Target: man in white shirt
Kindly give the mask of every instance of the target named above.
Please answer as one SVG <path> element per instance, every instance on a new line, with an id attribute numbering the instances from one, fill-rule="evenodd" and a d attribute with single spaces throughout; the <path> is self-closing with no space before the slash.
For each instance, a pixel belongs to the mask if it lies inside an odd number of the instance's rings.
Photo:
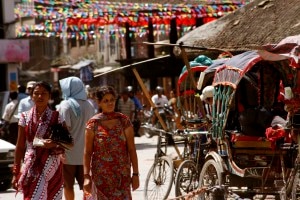
<path id="1" fill-rule="evenodd" d="M 156 89 L 157 94 L 153 95 L 151 99 L 154 104 L 156 109 L 163 109 L 164 105 L 167 104 L 168 106 L 168 98 L 164 95 L 163 94 L 163 88 L 161 86 L 157 86 Z M 153 112 L 152 121 L 152 125 L 154 126 L 157 119 L 156 120 L 156 116 Z M 153 110 L 154 108 L 150 108 Z"/>
<path id="2" fill-rule="evenodd" d="M 18 118 L 15 117 L 16 113 L 17 115 L 18 97 L 18 93 L 16 92 L 11 92 L 10 95 L 10 100 L 11 100 L 5 107 L 5 109 L 2 118 L 3 119 L 9 124 L 7 135 L 7 140 L 11 143 L 15 145 L 16 145 L 18 134 Z"/>
<path id="3" fill-rule="evenodd" d="M 27 111 L 31 109 L 33 107 L 34 103 L 32 100 L 32 90 L 33 86 L 37 83 L 34 81 L 29 81 L 27 84 L 27 92 L 29 95 L 29 96 L 24 98 L 20 100 L 18 107 L 18 115 L 16 116 L 20 116 L 21 113 L 25 111 Z"/>

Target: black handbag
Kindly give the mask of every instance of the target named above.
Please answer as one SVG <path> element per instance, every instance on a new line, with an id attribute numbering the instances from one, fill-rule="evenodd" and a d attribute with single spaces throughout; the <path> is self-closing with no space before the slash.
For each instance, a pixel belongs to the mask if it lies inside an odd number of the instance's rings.
<path id="1" fill-rule="evenodd" d="M 59 123 L 58 122 L 58 112 L 56 111 L 53 112 L 55 122 L 51 125 L 50 130 L 50 134 L 49 139 L 51 139 L 55 142 L 62 146 L 63 148 L 68 149 L 68 150 L 72 148 L 74 144 L 74 142 L 73 138 L 67 128 L 63 124 Z"/>

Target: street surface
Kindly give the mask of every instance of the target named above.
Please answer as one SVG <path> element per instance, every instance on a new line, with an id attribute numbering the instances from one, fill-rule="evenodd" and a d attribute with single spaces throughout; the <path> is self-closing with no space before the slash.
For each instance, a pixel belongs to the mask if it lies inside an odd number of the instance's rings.
<path id="1" fill-rule="evenodd" d="M 157 136 L 155 136 L 151 138 L 147 138 L 144 136 L 140 137 L 135 137 L 135 140 L 137 151 L 139 161 L 140 181 L 140 186 L 136 191 L 132 192 L 133 200 L 143 200 L 143 193 L 144 185 L 148 171 L 150 168 L 154 160 L 154 155 L 156 151 L 156 148 Z M 15 198 L 15 190 L 11 189 L 5 192 L 1 192 L 0 195 L 0 200 L 22 200 L 22 193 L 18 194 Z M 75 200 L 82 200 L 82 191 L 80 191 L 78 186 L 77 184 L 74 186 L 75 190 Z M 169 147 L 168 148 L 168 153 L 173 153 L 174 155 L 175 151 L 174 148 L 171 146 Z M 170 198 L 175 197 L 174 192 L 174 185 L 169 196 Z"/>

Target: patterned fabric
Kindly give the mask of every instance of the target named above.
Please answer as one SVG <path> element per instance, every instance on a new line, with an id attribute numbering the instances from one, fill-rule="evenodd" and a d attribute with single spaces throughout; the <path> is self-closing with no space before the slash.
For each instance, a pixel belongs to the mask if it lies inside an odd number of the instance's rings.
<path id="1" fill-rule="evenodd" d="M 91 170 L 93 182 L 97 189 L 97 198 L 103 200 L 107 199 L 112 200 L 131 200 L 130 186 L 131 182 L 130 170 L 131 164 L 127 148 L 126 138 L 124 132 L 126 128 L 132 125 L 128 117 L 121 113 L 113 112 L 114 113 L 99 114 L 90 119 L 87 124 L 87 128 L 95 131 L 92 160 L 91 163 Z M 100 122 L 111 119 L 117 119 L 118 121 L 114 127 L 106 127 Z"/>
<path id="2" fill-rule="evenodd" d="M 52 150 L 39 147 L 33 147 L 33 141 L 34 137 L 47 138 L 48 136 L 50 124 L 52 124 L 54 120 L 52 116 L 53 111 L 49 108 L 47 108 L 41 117 L 37 119 L 36 107 L 34 106 L 31 110 L 22 113 L 19 122 L 19 126 L 25 127 L 26 141 L 26 151 L 24 159 L 24 163 L 22 167 L 21 173 L 22 173 L 18 183 L 20 188 L 18 189 L 23 192 L 25 200 L 29 199 L 34 200 L 57 200 L 62 199 L 63 184 L 62 167 L 62 163 L 59 154 L 58 154 Z"/>

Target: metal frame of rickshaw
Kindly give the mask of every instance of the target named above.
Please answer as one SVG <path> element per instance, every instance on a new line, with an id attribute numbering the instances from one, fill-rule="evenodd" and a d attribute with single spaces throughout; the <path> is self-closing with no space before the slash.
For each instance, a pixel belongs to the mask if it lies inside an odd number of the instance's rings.
<path id="1" fill-rule="evenodd" d="M 197 85 L 194 76 L 194 72 L 190 65 L 188 61 L 187 55 L 185 51 L 185 48 L 191 48 L 203 50 L 207 50 L 207 48 L 197 47 L 192 47 L 183 45 L 169 44 L 167 45 L 172 46 L 179 46 L 181 50 L 181 54 L 186 67 L 187 73 L 187 74 L 186 78 L 189 78 L 190 83 L 191 87 L 190 86 L 191 91 L 196 91 L 197 89 Z M 204 120 L 199 125 L 199 122 L 194 123 L 194 125 L 199 126 L 210 126 L 204 110 L 203 103 L 200 99 L 198 95 L 197 97 L 194 98 L 194 102 L 197 106 Z M 147 90 L 144 85 L 142 80 L 139 75 L 133 64 L 133 65 L 129 65 L 134 68 L 132 70 L 143 92 L 151 105 L 152 106 L 154 106 L 149 95 Z M 180 165 L 178 167 L 178 162 L 175 163 L 177 167 L 175 171 L 174 172 L 182 166 L 184 160 L 189 158 L 183 156 L 180 152 L 176 143 L 173 143 L 173 147 L 174 147 L 176 151 L 178 156 L 178 160 Z M 172 169 L 175 169 L 169 161 L 167 162 L 167 159 L 163 159 L 160 157 L 155 157 L 155 160 L 148 174 L 148 177 L 150 172 L 150 171 L 155 168 L 155 166 L 162 162 L 162 163 L 168 163 L 169 167 L 170 165 Z M 197 129 L 190 129 L 186 126 L 184 132 L 188 134 L 190 133 L 195 135 L 200 134 L 211 134 L 207 131 L 200 131 L 196 128 Z M 164 122 L 159 115 L 156 110 L 154 110 L 156 115 L 160 122 L 163 128 L 162 132 L 166 132 L 168 131 L 166 126 Z M 149 199 L 149 197 L 147 193 L 147 188 L 145 185 L 144 191 L 145 199 Z M 167 194 L 161 194 L 161 196 L 167 197 L 169 193 L 170 189 L 170 188 L 167 190 Z M 219 52 L 223 50 L 218 49 L 209 49 L 212 51 L 217 51 Z M 202 66 L 200 70 L 205 70 L 206 66 Z M 146 44 L 151 45 L 155 45 L 152 43 L 143 42 Z M 174 185 L 177 185 L 176 181 Z M 177 176 L 177 172 L 176 175 L 175 180 Z M 154 44 L 158 44 L 160 43 L 156 43 Z M 130 66 L 126 66 L 124 67 L 128 67 Z M 159 187 L 159 185 L 156 186 Z M 140 63 L 135 63 L 138 64 Z M 186 160 L 189 161 L 191 160 Z"/>
<path id="2" fill-rule="evenodd" d="M 207 86 L 213 76 L 215 69 L 224 64 L 228 58 L 222 58 L 220 59 L 214 60 L 210 66 L 195 65 L 190 67 L 190 72 L 194 76 L 188 76 L 188 67 L 184 66 L 183 70 L 177 82 L 177 102 L 180 102 L 178 106 L 181 114 L 185 120 L 180 130 L 181 134 L 185 139 L 183 158 L 177 169 L 175 180 L 175 194 L 177 198 L 183 197 L 198 188 L 198 181 L 201 169 L 204 163 L 205 158 L 203 154 L 208 147 L 205 143 L 210 134 L 209 130 L 211 126 L 211 122 L 207 117 L 203 111 L 199 110 L 200 89 L 203 90 L 204 86 Z M 193 84 L 193 77 L 196 77 L 198 72 L 202 78 L 202 82 L 198 82 L 197 88 L 196 90 Z M 205 106 L 205 102 L 201 102 L 203 106 Z M 203 116 L 198 116 L 199 114 Z"/>
<path id="3" fill-rule="evenodd" d="M 282 199 L 291 199 L 295 198 L 298 192 L 296 187 L 299 183 L 298 170 L 299 166 L 296 148 L 297 144 L 281 145 L 274 149 L 257 146 L 258 147 L 249 147 L 239 148 L 233 147 L 229 133 L 233 130 L 226 130 L 226 125 L 230 109 L 234 101 L 237 88 L 242 78 L 258 63 L 265 60 L 272 63 L 277 61 L 293 72 L 289 85 L 295 90 L 296 85 L 297 71 L 298 66 L 291 57 L 285 57 L 281 55 L 272 54 L 265 51 L 252 51 L 258 54 L 250 58 L 241 69 L 234 65 L 234 61 L 238 63 L 240 58 L 240 66 L 245 61 L 242 54 L 233 57 L 222 66 L 218 68 L 214 74 L 214 79 L 212 84 L 215 89 L 213 101 L 213 114 L 211 134 L 218 147 L 214 149 L 210 149 L 205 158 L 206 160 L 201 171 L 199 181 L 199 188 L 222 187 L 227 195 L 232 192 L 239 192 L 246 195 L 259 194 L 265 195 L 270 194 L 276 195 Z M 271 171 L 274 163 L 268 163 L 263 167 L 256 166 L 240 168 L 234 155 L 238 152 L 242 152 L 239 154 L 253 155 L 258 154 L 267 156 L 271 155 L 277 158 L 280 162 L 281 175 L 278 179 L 269 175 Z M 293 167 L 288 170 L 283 159 L 288 159 L 287 154 L 292 152 L 297 155 L 289 159 L 293 159 Z M 239 184 L 249 180 L 260 182 L 256 185 L 254 184 L 247 188 L 247 184 Z M 204 194 L 200 199 L 205 199 L 208 194 Z M 273 186 L 271 183 L 275 183 Z"/>
<path id="4" fill-rule="evenodd" d="M 177 107 L 179 117 L 183 120 L 179 132 L 184 141 L 184 145 L 182 154 L 182 158 L 177 166 L 177 168 L 174 182 L 175 184 L 175 193 L 176 197 L 183 196 L 194 190 L 198 187 L 197 181 L 200 169 L 201 169 L 201 158 L 202 156 L 200 151 L 201 139 L 207 134 L 207 130 L 210 124 L 208 120 L 203 122 L 199 121 L 197 99 L 199 99 L 199 95 L 192 84 L 194 82 L 189 77 L 189 71 L 186 66 L 184 66 L 177 82 Z M 190 71 L 193 75 L 193 77 L 207 69 L 207 66 L 194 64 L 194 66 L 191 66 Z"/>
<path id="5" fill-rule="evenodd" d="M 191 82 L 192 87 L 196 92 L 196 84 L 191 67 L 188 61 L 187 55 L 185 51 L 185 48 L 191 48 L 203 50 L 207 48 L 197 47 L 188 47 L 184 45 L 168 44 L 164 44 L 163 45 L 174 46 L 178 46 L 180 47 L 183 60 L 186 65 L 188 76 L 189 77 Z M 156 107 L 155 106 L 151 100 L 151 98 L 139 74 L 135 68 L 133 63 L 133 65 L 129 65 L 134 68 L 132 70 L 142 90 L 149 102 L 152 107 Z M 155 157 L 155 160 L 148 174 L 148 177 L 152 169 L 153 169 L 162 162 L 163 163 L 168 163 L 168 165 L 172 165 L 171 169 L 174 169 L 173 165 L 166 161 L 168 159 L 163 159 Z M 162 132 L 168 132 L 167 126 L 158 113 L 159 112 L 155 109 L 154 108 L 154 112 L 156 116 L 161 124 L 163 128 Z M 173 146 L 176 151 L 178 158 L 180 164 L 184 159 L 176 143 L 177 142 L 173 142 Z M 197 102 L 196 103 L 199 107 L 201 113 L 205 117 L 203 105 L 199 98 L 195 98 Z M 144 192 L 144 198 L 149 200 L 149 196 L 147 191 L 147 187 L 145 185 Z M 162 44 L 158 43 L 154 43 L 144 42 L 144 44 L 151 45 L 162 45 Z M 160 194 L 166 199 L 169 193 L 170 189 L 169 187 L 166 194 Z M 219 52 L 221 50 L 217 49 L 211 49 Z M 157 185 L 157 189 L 161 186 Z M 176 172 L 175 169 L 174 172 Z M 140 63 L 135 63 L 138 64 Z M 128 67 L 130 66 L 125 66 Z"/>
<path id="6" fill-rule="evenodd" d="M 187 134 L 183 134 L 183 132 L 175 132 L 169 133 L 172 137 L 176 135 L 178 138 L 173 141 L 173 146 L 177 152 L 178 158 L 175 160 L 171 160 L 165 155 L 166 151 L 160 152 L 162 147 L 166 147 L 166 144 L 164 134 L 167 132 L 164 130 L 156 130 L 159 132 L 158 139 L 157 152 L 155 156 L 155 160 L 152 166 L 149 171 L 148 175 L 146 179 L 146 184 L 144 192 L 144 199 L 154 199 L 159 198 L 153 194 L 156 192 L 151 192 L 146 190 L 149 186 L 149 180 L 151 175 L 151 171 L 153 171 L 161 162 L 161 166 L 166 165 L 166 169 L 173 169 L 173 177 L 172 181 L 175 185 L 175 192 L 177 196 L 179 190 L 177 185 L 178 181 L 177 182 L 178 176 L 178 170 L 182 169 L 185 165 L 181 165 L 186 161 L 191 161 L 188 154 L 190 153 L 187 147 L 189 142 L 187 138 L 190 132 Z M 194 66 L 193 68 L 187 69 L 180 75 L 182 75 L 179 79 L 177 83 L 177 94 L 181 93 L 180 92 L 180 87 L 183 82 L 187 81 L 190 75 L 194 76 L 194 73 L 204 71 L 208 66 Z M 184 92 L 191 92 L 187 95 L 186 93 L 184 94 L 185 98 L 183 100 L 187 103 L 186 95 L 189 97 L 196 95 L 195 90 L 192 85 L 188 91 L 184 89 Z M 164 199 L 167 197 L 171 189 L 172 185 L 169 185 L 166 194 L 160 189 L 161 196 L 158 196 Z M 181 143 L 184 147 L 182 153 L 176 150 Z M 134 69 L 134 72 L 139 81 L 137 72 L 136 73 Z M 197 133 L 193 132 L 194 136 L 195 135 L 201 132 L 198 131 Z M 187 111 L 192 111 L 187 108 L 184 109 Z M 177 96 L 177 101 L 181 98 Z M 194 105 L 196 97 L 193 101 Z M 203 123 L 202 126 L 206 126 Z"/>

